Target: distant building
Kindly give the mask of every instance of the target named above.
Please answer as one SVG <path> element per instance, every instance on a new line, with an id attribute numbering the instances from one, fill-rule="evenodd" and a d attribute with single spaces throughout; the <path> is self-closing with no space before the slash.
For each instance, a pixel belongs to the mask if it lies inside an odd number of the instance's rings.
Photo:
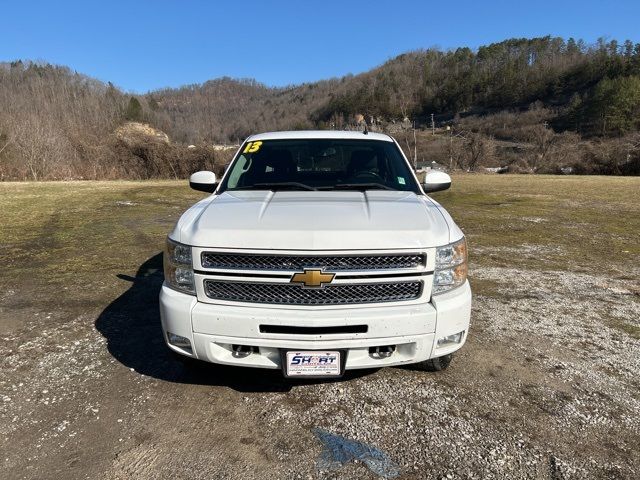
<path id="1" fill-rule="evenodd" d="M 212 146 L 213 150 L 220 151 L 224 151 L 229 150 L 236 149 L 240 146 L 238 145 L 229 145 L 219 144 L 215 144 L 213 145 Z"/>
<path id="2" fill-rule="evenodd" d="M 418 161 L 416 165 L 416 171 L 419 173 L 425 173 L 431 170 L 447 171 L 447 168 L 443 165 L 439 164 L 434 161 L 430 162 L 426 161 Z"/>
<path id="3" fill-rule="evenodd" d="M 496 173 L 500 174 L 508 172 L 509 168 L 508 166 L 502 166 L 500 167 L 485 167 L 485 171 L 491 173 Z"/>

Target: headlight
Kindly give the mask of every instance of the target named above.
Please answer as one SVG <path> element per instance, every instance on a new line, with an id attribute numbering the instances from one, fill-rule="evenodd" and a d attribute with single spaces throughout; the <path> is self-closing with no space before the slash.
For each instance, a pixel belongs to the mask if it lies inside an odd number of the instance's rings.
<path id="1" fill-rule="evenodd" d="M 172 288 L 183 293 L 195 295 L 195 288 L 194 275 L 192 261 L 191 247 L 167 239 L 164 257 L 164 274 L 166 283 Z"/>
<path id="2" fill-rule="evenodd" d="M 463 236 L 462 240 L 440 247 L 436 248 L 436 262 L 433 283 L 433 294 L 443 293 L 451 290 L 465 283 L 467 276 L 467 249 L 466 240 Z"/>

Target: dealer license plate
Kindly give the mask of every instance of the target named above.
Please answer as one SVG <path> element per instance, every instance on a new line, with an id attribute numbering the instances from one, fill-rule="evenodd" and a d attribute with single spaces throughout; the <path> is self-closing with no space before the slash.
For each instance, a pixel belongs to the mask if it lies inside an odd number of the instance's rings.
<path id="1" fill-rule="evenodd" d="M 339 376 L 342 374 L 341 369 L 341 351 L 286 351 L 285 375 L 293 377 L 300 376 Z"/>

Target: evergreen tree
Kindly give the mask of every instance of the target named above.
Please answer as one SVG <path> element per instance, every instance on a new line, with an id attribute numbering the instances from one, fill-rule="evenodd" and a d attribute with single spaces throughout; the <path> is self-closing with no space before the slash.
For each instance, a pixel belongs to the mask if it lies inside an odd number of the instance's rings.
<path id="1" fill-rule="evenodd" d="M 143 117 L 143 111 L 142 107 L 140 103 L 136 98 L 132 96 L 129 101 L 125 111 L 125 119 L 138 122 L 142 121 Z"/>
<path id="2" fill-rule="evenodd" d="M 592 94 L 585 104 L 585 116 L 593 133 L 604 135 L 620 135 L 640 128 L 640 77 L 633 76 L 612 79 L 606 78 L 600 81 L 593 90 Z"/>

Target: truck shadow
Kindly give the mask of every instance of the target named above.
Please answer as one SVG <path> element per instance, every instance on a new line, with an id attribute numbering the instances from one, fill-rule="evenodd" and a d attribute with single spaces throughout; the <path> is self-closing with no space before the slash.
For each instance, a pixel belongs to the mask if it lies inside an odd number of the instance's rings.
<path id="1" fill-rule="evenodd" d="M 164 342 L 161 328 L 158 297 L 163 282 L 162 253 L 158 253 L 144 262 L 138 269 L 135 277 L 119 274 L 118 278 L 132 282 L 130 288 L 102 311 L 95 323 L 95 328 L 107 339 L 107 347 L 111 355 L 125 366 L 143 375 L 170 382 L 201 385 L 222 386 L 241 392 L 286 392 L 296 386 L 328 382 L 320 380 L 294 381 L 285 379 L 279 371 L 273 370 L 229 367 L 204 363 L 196 368 L 188 368 L 173 358 Z M 347 371 L 343 378 L 337 381 L 346 381 L 370 374 L 373 370 L 359 371 Z"/>

